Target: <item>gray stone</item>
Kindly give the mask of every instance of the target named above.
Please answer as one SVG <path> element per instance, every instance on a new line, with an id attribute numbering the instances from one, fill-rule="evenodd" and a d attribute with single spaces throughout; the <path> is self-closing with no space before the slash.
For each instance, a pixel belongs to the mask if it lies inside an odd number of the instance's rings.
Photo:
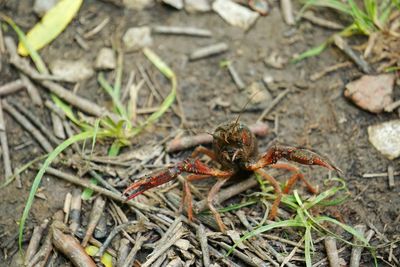
<path id="1" fill-rule="evenodd" d="M 151 31 L 149 27 L 132 27 L 127 30 L 122 39 L 125 47 L 128 51 L 136 51 L 148 46 L 151 46 L 153 41 L 151 35 Z"/>
<path id="2" fill-rule="evenodd" d="M 249 9 L 229 0 L 215 0 L 212 5 L 212 9 L 222 17 L 226 21 L 230 24 L 241 28 L 246 30 L 252 25 L 253 25 L 256 20 L 259 16 L 259 14 L 250 10 Z"/>
<path id="3" fill-rule="evenodd" d="M 34 12 L 40 17 L 41 17 L 49 10 L 54 6 L 56 5 L 59 0 L 35 0 L 33 8 Z"/>
<path id="4" fill-rule="evenodd" d="M 50 63 L 50 69 L 53 75 L 61 78 L 66 81 L 71 82 L 78 82 L 89 78 L 94 75 L 94 71 L 91 65 L 87 61 L 83 60 L 66 60 L 58 59 Z"/>
<path id="5" fill-rule="evenodd" d="M 111 48 L 107 48 L 105 47 L 100 50 L 97 56 L 95 64 L 95 68 L 101 70 L 108 70 L 115 69 L 116 67 L 116 57 L 115 53 Z"/>
<path id="6" fill-rule="evenodd" d="M 391 74 L 382 74 L 377 76 L 369 75 L 364 75 L 359 79 L 351 82 L 346 85 L 346 89 L 344 93 L 345 97 L 351 99 L 356 105 L 365 110 L 369 111 L 373 113 L 379 113 L 385 110 L 383 109 L 393 102 L 392 94 L 395 81 L 395 76 Z"/>
<path id="7" fill-rule="evenodd" d="M 162 2 L 179 10 L 181 10 L 182 9 L 184 5 L 183 4 L 183 0 L 162 0 Z"/>
<path id="8" fill-rule="evenodd" d="M 123 4 L 126 8 L 134 10 L 143 10 L 144 8 L 152 6 L 154 4 L 154 0 L 123 0 Z"/>
<path id="9" fill-rule="evenodd" d="M 392 160 L 400 156 L 400 119 L 391 121 L 372 126 L 368 127 L 369 140 L 377 150 L 381 152 L 385 156 L 389 159 Z"/>
<path id="10" fill-rule="evenodd" d="M 203 12 L 207 12 L 211 10 L 211 6 L 209 1 L 207 0 L 185 0 L 185 10 L 190 13 Z"/>

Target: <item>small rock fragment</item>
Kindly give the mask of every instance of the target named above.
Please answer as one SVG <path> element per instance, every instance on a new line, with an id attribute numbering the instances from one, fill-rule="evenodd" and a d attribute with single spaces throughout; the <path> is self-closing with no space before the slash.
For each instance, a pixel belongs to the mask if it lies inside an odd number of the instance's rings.
<path id="1" fill-rule="evenodd" d="M 269 105 L 272 100 L 272 97 L 269 91 L 265 89 L 263 85 L 259 82 L 252 82 L 249 86 L 245 88 L 244 93 L 240 93 L 233 95 L 233 102 L 231 108 L 232 112 L 241 112 L 244 107 L 246 111 L 255 111 L 265 109 Z M 247 104 L 248 100 L 250 102 Z"/>
<path id="2" fill-rule="evenodd" d="M 222 17 L 226 21 L 230 24 L 241 28 L 246 30 L 252 25 L 253 25 L 256 20 L 260 15 L 256 12 L 250 11 L 250 10 L 240 5 L 229 0 L 216 0 L 212 5 L 212 9 Z"/>
<path id="3" fill-rule="evenodd" d="M 123 0 L 123 4 L 126 8 L 134 10 L 142 10 L 147 7 L 151 6 L 154 4 L 154 0 Z"/>
<path id="4" fill-rule="evenodd" d="M 276 52 L 272 52 L 264 61 L 265 64 L 270 67 L 277 69 L 283 69 L 287 63 L 288 61 L 288 60 L 281 56 Z"/>
<path id="5" fill-rule="evenodd" d="M 116 58 L 115 53 L 111 48 L 107 48 L 105 47 L 101 49 L 98 54 L 95 63 L 95 68 L 99 70 L 111 70 L 116 68 Z"/>
<path id="6" fill-rule="evenodd" d="M 151 46 L 153 41 L 151 35 L 151 31 L 149 27 L 132 27 L 127 30 L 123 37 L 123 41 L 125 48 L 129 51 L 136 51 L 148 46 Z"/>
<path id="7" fill-rule="evenodd" d="M 380 124 L 368 127 L 369 140 L 377 150 L 381 152 L 385 156 L 389 159 L 392 160 L 400 156 L 400 120 L 393 120 Z"/>
<path id="8" fill-rule="evenodd" d="M 203 12 L 207 12 L 211 10 L 211 6 L 209 1 L 207 0 L 185 0 L 185 10 L 189 13 Z"/>
<path id="9" fill-rule="evenodd" d="M 66 81 L 71 82 L 78 82 L 90 78 L 94 73 L 92 66 L 85 60 L 66 60 L 58 59 L 50 63 L 50 69 L 53 75 L 61 78 Z"/>
<path id="10" fill-rule="evenodd" d="M 35 0 L 33 8 L 34 12 L 40 17 L 41 17 L 49 10 L 54 6 L 56 5 L 59 0 Z"/>
<path id="11" fill-rule="evenodd" d="M 162 2 L 179 10 L 181 10 L 183 7 L 183 0 L 162 0 Z"/>
<path id="12" fill-rule="evenodd" d="M 346 85 L 346 89 L 344 93 L 345 96 L 353 101 L 356 105 L 365 110 L 369 111 L 373 113 L 379 113 L 383 111 L 385 107 L 393 102 L 392 94 L 395 80 L 395 76 L 391 74 L 382 74 L 377 76 L 369 75 L 365 75 L 359 79 L 351 82 Z"/>

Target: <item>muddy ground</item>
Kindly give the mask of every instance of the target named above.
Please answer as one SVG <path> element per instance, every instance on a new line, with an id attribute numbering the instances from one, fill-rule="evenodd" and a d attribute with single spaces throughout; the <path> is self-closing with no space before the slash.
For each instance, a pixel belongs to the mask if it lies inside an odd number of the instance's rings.
<path id="1" fill-rule="evenodd" d="M 281 88 L 268 88 L 274 98 L 287 87 L 291 90 L 266 117 L 265 122 L 269 124 L 272 133 L 259 141 L 260 151 L 265 151 L 269 142 L 276 139 L 283 143 L 311 148 L 328 157 L 343 170 L 343 176 L 351 193 L 347 203 L 337 208 L 345 223 L 350 225 L 363 224 L 373 225 L 390 241 L 399 240 L 400 226 L 400 186 L 396 178 L 394 188 L 390 189 L 386 178 L 361 178 L 364 173 L 386 172 L 388 164 L 392 164 L 396 170 L 400 167 L 399 160 L 389 161 L 368 142 L 367 127 L 374 124 L 398 118 L 398 113 L 371 114 L 356 107 L 343 96 L 344 85 L 362 74 L 354 67 L 340 70 L 315 82 L 309 80 L 310 75 L 345 59 L 341 52 L 331 47 L 318 57 L 308 59 L 296 64 L 288 64 L 282 69 L 274 69 L 264 64 L 264 59 L 274 52 L 287 59 L 324 40 L 333 32 L 313 25 L 306 21 L 300 21 L 296 27 L 290 27 L 284 23 L 278 5 L 274 4 L 268 16 L 262 17 L 247 32 L 227 24 L 216 13 L 189 14 L 159 4 L 139 12 L 121 8 L 101 1 L 85 1 L 76 19 L 53 43 L 39 52 L 46 63 L 58 59 L 86 59 L 93 62 L 100 48 L 106 46 L 110 47 L 114 38 L 120 38 L 129 26 L 182 25 L 210 29 L 213 34 L 212 38 L 200 38 L 169 35 L 153 35 L 154 41 L 152 48 L 176 72 L 183 109 L 188 124 L 185 130 L 187 134 L 211 131 L 220 123 L 234 120 L 239 114 L 231 111 L 229 104 L 233 103 L 233 95 L 240 93 L 226 69 L 220 67 L 220 62 L 227 59 L 232 60 L 237 71 L 247 85 L 256 81 L 261 82 L 264 76 L 270 75 L 281 84 Z M 17 239 L 18 224 L 35 172 L 31 169 L 21 175 L 23 188 L 17 189 L 14 183 L 0 190 L 0 241 L 13 244 L 0 253 L 1 266 L 9 266 L 16 254 L 17 243 L 9 241 Z M 57 179 L 45 176 L 40 187 L 45 199 L 36 198 L 27 225 L 28 231 L 63 207 L 64 196 L 73 186 Z M 43 154 L 43 150 L 38 145 L 6 112 L 5 118 L 13 168 L 19 166 Z M 176 130 L 181 120 L 170 111 L 157 123 L 123 151 L 141 149 L 146 143 L 150 146 Z M 32 1 L 6 1 L 1 4 L 2 11 L 9 15 L 26 31 L 38 20 L 31 10 Z M 110 107 L 110 99 L 98 85 L 95 76 L 80 85 L 78 94 L 106 107 Z M 188 54 L 199 47 L 221 41 L 229 43 L 229 52 L 197 61 L 188 61 Z M 78 28 L 86 32 L 106 17 L 110 17 L 110 21 L 102 31 L 87 41 L 91 50 L 85 51 L 73 40 Z M 33 106 L 25 91 L 5 97 L 20 103 L 37 115 L 50 128 L 51 122 L 47 110 Z M 130 70 L 136 70 L 139 64 L 151 70 L 151 66 L 141 53 L 125 53 L 123 83 L 126 84 Z M 319 168 L 302 168 L 313 184 L 324 188 L 323 182 L 328 176 L 328 172 Z M 2 84 L 12 81 L 18 77 L 18 73 L 3 56 L 0 75 Z M 240 119 L 244 123 L 253 124 L 261 113 L 261 109 L 253 111 L 244 111 Z M 162 95 L 167 95 L 169 89 L 168 82 L 153 69 Z M 190 151 L 169 154 L 173 162 L 183 159 Z M 366 251 L 362 257 L 363 266 L 370 266 L 372 259 Z M 148 95 L 148 88 L 144 88 L 137 103 L 144 102 Z M 218 97 L 229 105 L 225 107 L 212 105 Z M 381 249 L 378 254 L 386 261 L 388 257 L 388 249 Z M 373 244 L 385 244 L 383 238 L 376 235 L 373 239 Z M 350 250 L 346 249 L 341 256 L 348 262 Z M 41 89 L 42 99 L 49 99 L 49 93 Z M 96 154 L 106 153 L 100 142 Z M 399 247 L 393 250 L 394 256 L 400 257 Z M 299 36 L 298 41 L 290 43 L 292 36 Z M 278 118 L 278 131 L 274 132 L 276 118 Z M 398 85 L 395 91 L 395 97 L 400 97 Z M 10 29 L 5 34 L 16 37 Z M 363 39 L 353 39 L 354 42 L 363 42 Z M 298 186 L 299 192 L 304 192 L 302 186 Z M 0 174 L 5 172 L 0 164 Z M 380 266 L 386 265 L 380 260 Z M 65 86 L 71 88 L 71 83 Z"/>

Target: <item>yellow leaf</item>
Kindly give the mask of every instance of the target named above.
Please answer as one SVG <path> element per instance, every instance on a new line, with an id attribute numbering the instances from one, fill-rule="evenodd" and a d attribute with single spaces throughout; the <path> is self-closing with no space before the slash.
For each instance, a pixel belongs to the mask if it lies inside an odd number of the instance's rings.
<path id="1" fill-rule="evenodd" d="M 105 267 L 112 267 L 112 256 L 106 252 L 105 252 L 101 258 L 101 262 L 103 263 Z M 88 255 L 93 257 L 96 254 L 99 249 L 98 247 L 94 246 L 87 246 L 85 249 L 85 250 Z"/>
<path id="2" fill-rule="evenodd" d="M 42 20 L 38 23 L 30 30 L 26 36 L 28 42 L 35 50 L 39 50 L 56 38 L 66 27 L 71 21 L 78 11 L 83 1 L 84 0 L 61 0 L 51 9 L 43 16 Z M 24 45 L 19 41 L 18 49 L 18 53 L 23 56 L 27 56 L 28 52 Z"/>

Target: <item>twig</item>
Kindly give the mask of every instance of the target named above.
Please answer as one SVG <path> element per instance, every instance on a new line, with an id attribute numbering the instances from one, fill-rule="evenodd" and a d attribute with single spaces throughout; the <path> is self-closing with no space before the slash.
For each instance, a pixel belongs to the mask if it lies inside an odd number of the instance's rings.
<path id="1" fill-rule="evenodd" d="M 210 134 L 206 133 L 202 133 L 194 136 L 182 137 L 172 140 L 167 146 L 166 151 L 169 153 L 184 150 L 188 148 L 203 144 L 207 144 L 212 143 L 213 139 L 213 138 Z M 269 132 L 269 130 L 268 125 L 262 122 L 256 122 L 258 123 L 252 125 L 249 127 L 252 132 L 256 135 L 260 137 L 265 137 Z"/>
<path id="2" fill-rule="evenodd" d="M 60 142 L 49 130 L 38 118 L 38 116 L 36 116 L 22 105 L 21 104 L 16 102 L 17 101 L 10 100 L 9 102 L 25 116 L 40 130 L 40 132 L 44 134 L 54 145 L 58 145 Z"/>
<path id="3" fill-rule="evenodd" d="M 119 245 L 117 261 L 116 266 L 119 267 L 123 267 L 123 266 L 126 261 L 127 257 L 129 253 L 130 247 L 129 248 L 130 241 L 126 238 L 122 238 L 119 243 L 120 243 Z"/>
<path id="4" fill-rule="evenodd" d="M 364 247 L 358 246 L 353 246 L 351 254 L 351 257 L 349 267 L 358 267 L 360 263 L 361 255 L 363 248 Z M 354 228 L 357 232 L 364 236 L 366 230 L 366 226 L 364 225 L 356 225 Z M 354 236 L 353 239 L 353 243 L 358 244 L 358 245 L 362 244 L 360 240 Z"/>
<path id="5" fill-rule="evenodd" d="M 0 96 L 2 96 L 10 94 L 18 91 L 23 88 L 24 88 L 24 85 L 21 79 L 17 79 L 17 80 L 7 83 L 1 86 L 0 87 Z"/>
<path id="6" fill-rule="evenodd" d="M 87 247 L 86 246 L 96 227 L 100 219 L 102 214 L 103 214 L 106 202 L 99 194 L 95 200 L 91 211 L 89 216 L 89 220 L 86 232 L 81 244 L 82 244 L 83 247 Z"/>
<path id="7" fill-rule="evenodd" d="M 297 251 L 301 246 L 301 245 L 304 241 L 304 237 L 302 237 L 293 249 L 289 254 L 289 255 L 285 257 L 283 261 L 281 263 L 280 267 L 282 267 L 286 265 L 295 254 Z"/>
<path id="8" fill-rule="evenodd" d="M 38 90 L 36 87 L 25 74 L 21 73 L 20 72 L 20 77 L 22 82 L 26 89 L 31 99 L 34 104 L 40 107 L 43 106 L 43 102 L 41 98 Z"/>
<path id="9" fill-rule="evenodd" d="M 239 90 L 243 90 L 245 87 L 245 85 L 243 81 L 237 72 L 233 65 L 233 63 L 229 63 L 227 66 L 229 72 L 234 82 L 238 88 Z"/>
<path id="10" fill-rule="evenodd" d="M 63 140 L 66 138 L 66 135 L 64 130 L 63 123 L 60 117 L 56 114 L 52 112 L 50 114 L 52 122 L 53 130 L 55 136 L 60 139 Z"/>
<path id="11" fill-rule="evenodd" d="M 361 57 L 355 53 L 353 49 L 349 46 L 343 38 L 336 34 L 333 38 L 334 40 L 335 45 L 353 61 L 358 66 L 360 70 L 367 74 L 371 73 L 373 71 L 372 70 L 368 63 Z"/>
<path id="12" fill-rule="evenodd" d="M 25 259 L 24 264 L 27 265 L 31 260 L 37 251 L 39 247 L 42 236 L 45 229 L 47 228 L 49 221 L 48 219 L 45 219 L 40 226 L 35 226 L 32 234 L 31 239 L 25 253 Z"/>
<path id="13" fill-rule="evenodd" d="M 335 22 L 327 20 L 323 18 L 315 16 L 314 11 L 313 13 L 310 9 L 309 11 L 304 12 L 301 17 L 308 20 L 309 21 L 316 25 L 330 29 L 336 30 L 340 30 L 344 28 L 344 26 Z"/>
<path id="14" fill-rule="evenodd" d="M 153 211 L 157 212 L 161 209 L 151 206 L 145 204 L 133 201 L 128 201 L 119 194 L 110 191 L 96 185 L 91 184 L 89 181 L 81 179 L 75 176 L 65 173 L 50 167 L 45 171 L 49 174 L 53 175 L 58 178 L 60 178 L 74 184 L 87 188 L 91 189 L 94 191 L 119 202 L 136 208 L 141 210 L 148 211 Z"/>
<path id="15" fill-rule="evenodd" d="M 257 263 L 262 263 L 262 260 L 257 257 L 250 257 L 247 255 L 241 252 L 237 249 L 236 249 L 231 253 L 243 261 L 249 266 L 256 266 L 254 267 L 261 266 Z M 231 249 L 231 246 L 223 242 L 214 242 L 217 244 L 225 250 L 228 251 Z M 264 264 L 260 265 L 263 266 L 264 266 Z M 258 262 L 255 262 L 256 261 Z"/>
<path id="16" fill-rule="evenodd" d="M 2 149 L 2 153 L 5 175 L 4 177 L 7 179 L 13 174 L 12 172 L 12 168 L 11 163 L 7 137 L 6 132 L 6 126 L 3 114 L 3 110 L 1 98 L 0 99 L 0 144 Z"/>
<path id="17" fill-rule="evenodd" d="M 43 135 L 33 126 L 31 122 L 30 122 L 20 113 L 12 106 L 8 104 L 4 99 L 3 101 L 3 105 L 4 109 L 24 128 L 33 136 L 47 153 L 49 153 L 53 151 L 53 147 L 51 145 Z"/>
<path id="18" fill-rule="evenodd" d="M 274 99 L 269 105 L 262 113 L 257 120 L 257 122 L 261 122 L 266 115 L 284 98 L 290 91 L 289 89 L 286 89 L 282 92 L 276 97 Z"/>
<path id="19" fill-rule="evenodd" d="M 223 262 L 228 266 L 237 267 L 239 267 L 239 265 L 229 259 L 228 258 L 213 247 L 210 245 L 208 245 L 209 250 L 211 254 L 212 254 L 217 258 Z"/>
<path id="20" fill-rule="evenodd" d="M 80 226 L 81 204 L 81 189 L 79 188 L 74 188 L 72 192 L 71 206 L 70 210 L 70 214 L 69 227 L 74 235 Z"/>
<path id="21" fill-rule="evenodd" d="M 110 244 L 114 237 L 122 230 L 134 224 L 136 224 L 139 222 L 135 221 L 129 221 L 131 222 L 124 223 L 117 226 L 112 230 L 107 238 L 103 243 L 103 244 L 95 255 L 95 257 L 101 258 L 103 255 L 106 249 Z"/>
<path id="22" fill-rule="evenodd" d="M 127 257 L 124 265 L 121 266 L 124 267 L 128 267 L 133 266 L 134 261 L 136 257 L 137 252 L 140 250 L 143 244 L 147 239 L 147 237 L 143 236 L 141 236 L 141 233 L 138 233 L 135 241 L 135 245 L 134 246 L 130 252 Z M 142 267 L 145 265 L 141 265 Z"/>
<path id="23" fill-rule="evenodd" d="M 325 68 L 321 71 L 319 71 L 311 75 L 310 78 L 311 81 L 315 81 L 320 79 L 326 75 L 337 70 L 342 68 L 349 67 L 353 64 L 351 63 L 353 62 L 347 61 L 339 63 L 336 64 Z"/>
<path id="24" fill-rule="evenodd" d="M 293 25 L 295 24 L 295 20 L 293 14 L 293 10 L 291 0 L 282 0 L 280 1 L 282 14 L 285 21 L 288 25 Z"/>
<path id="25" fill-rule="evenodd" d="M 62 230 L 68 227 L 61 222 L 56 223 L 58 224 L 53 224 L 51 228 L 52 236 L 52 240 L 54 247 L 67 257 L 72 262 L 74 266 L 79 267 L 96 267 L 96 265 L 89 255 L 88 256 L 84 249 L 75 238 L 70 235 L 65 234 Z"/>
<path id="26" fill-rule="evenodd" d="M 82 38 L 80 34 L 75 34 L 74 38 L 77 43 L 83 50 L 88 51 L 90 48 L 89 44 Z"/>
<path id="27" fill-rule="evenodd" d="M 89 31 L 84 34 L 83 37 L 86 39 L 88 39 L 92 37 L 98 33 L 109 23 L 110 19 L 110 17 L 106 17 L 105 19 L 101 21 L 98 25 Z"/>
<path id="28" fill-rule="evenodd" d="M 324 240 L 327 256 L 331 267 L 333 267 L 340 266 L 338 253 L 336 245 L 336 239 L 330 236 L 329 236 L 324 239 Z"/>
<path id="29" fill-rule="evenodd" d="M 74 94 L 60 85 L 54 82 L 50 81 L 40 81 L 41 84 L 51 92 L 67 102 L 72 105 L 86 113 L 94 116 L 101 117 L 106 115 L 111 116 L 111 119 L 118 120 L 117 115 L 109 112 L 104 108 L 87 99 L 78 96 Z"/>
<path id="30" fill-rule="evenodd" d="M 65 214 L 64 219 L 64 223 L 67 223 L 68 221 L 71 209 L 72 195 L 70 192 L 68 192 L 65 197 L 64 203 L 63 210 Z"/>
<path id="31" fill-rule="evenodd" d="M 211 56 L 222 53 L 227 51 L 229 47 L 228 46 L 226 43 L 219 43 L 200 48 L 191 53 L 189 57 L 190 60 L 196 60 Z"/>
<path id="32" fill-rule="evenodd" d="M 311 266 L 313 267 L 317 267 L 323 264 L 328 261 L 328 258 L 326 257 L 322 259 L 316 263 Z M 337 249 L 338 254 L 342 252 L 346 249 L 346 246 L 343 246 L 343 247 L 338 250 Z"/>
<path id="33" fill-rule="evenodd" d="M 72 105 L 86 113 L 99 117 L 106 115 L 110 116 L 114 120 L 118 121 L 118 117 L 116 114 L 108 112 L 106 109 L 84 98 L 78 96 L 56 83 L 51 81 L 43 80 L 43 75 L 41 75 L 24 59 L 18 56 L 14 42 L 10 37 L 6 37 L 6 42 L 7 48 L 10 54 L 10 61 L 12 64 L 31 78 L 38 81 L 42 86 L 48 89 L 48 90 L 67 102 Z M 52 77 L 44 77 L 48 79 Z"/>
<path id="34" fill-rule="evenodd" d="M 386 172 L 382 173 L 366 173 L 361 176 L 364 178 L 375 178 L 388 177 L 388 173 Z M 400 175 L 400 171 L 397 171 L 392 174 L 395 176 L 396 176 Z"/>
<path id="35" fill-rule="evenodd" d="M 152 253 L 150 258 L 148 258 L 146 262 L 141 265 L 142 267 L 146 267 L 151 266 L 152 263 L 156 260 L 163 254 L 173 245 L 175 244 L 175 242 L 185 235 L 185 231 L 183 228 L 179 228 L 170 239 L 165 242 L 166 243 L 161 244 L 154 249 L 154 254 Z"/>
<path id="36" fill-rule="evenodd" d="M 169 26 L 154 26 L 152 29 L 152 33 L 163 34 L 185 35 L 191 36 L 202 37 L 211 37 L 212 35 L 211 31 L 207 30 L 208 29 L 203 29 L 191 27 L 187 27 Z"/>
<path id="37" fill-rule="evenodd" d="M 197 229 L 197 236 L 199 240 L 200 245 L 203 255 L 202 253 L 203 259 L 203 265 L 204 267 L 208 267 L 210 264 L 210 257 L 209 253 L 207 237 L 206 233 L 205 228 L 201 223 L 200 225 Z"/>
<path id="38" fill-rule="evenodd" d="M 388 177 L 388 181 L 389 187 L 390 189 L 394 188 L 395 184 L 394 179 L 394 167 L 392 165 L 388 165 L 388 171 L 387 169 Z"/>

